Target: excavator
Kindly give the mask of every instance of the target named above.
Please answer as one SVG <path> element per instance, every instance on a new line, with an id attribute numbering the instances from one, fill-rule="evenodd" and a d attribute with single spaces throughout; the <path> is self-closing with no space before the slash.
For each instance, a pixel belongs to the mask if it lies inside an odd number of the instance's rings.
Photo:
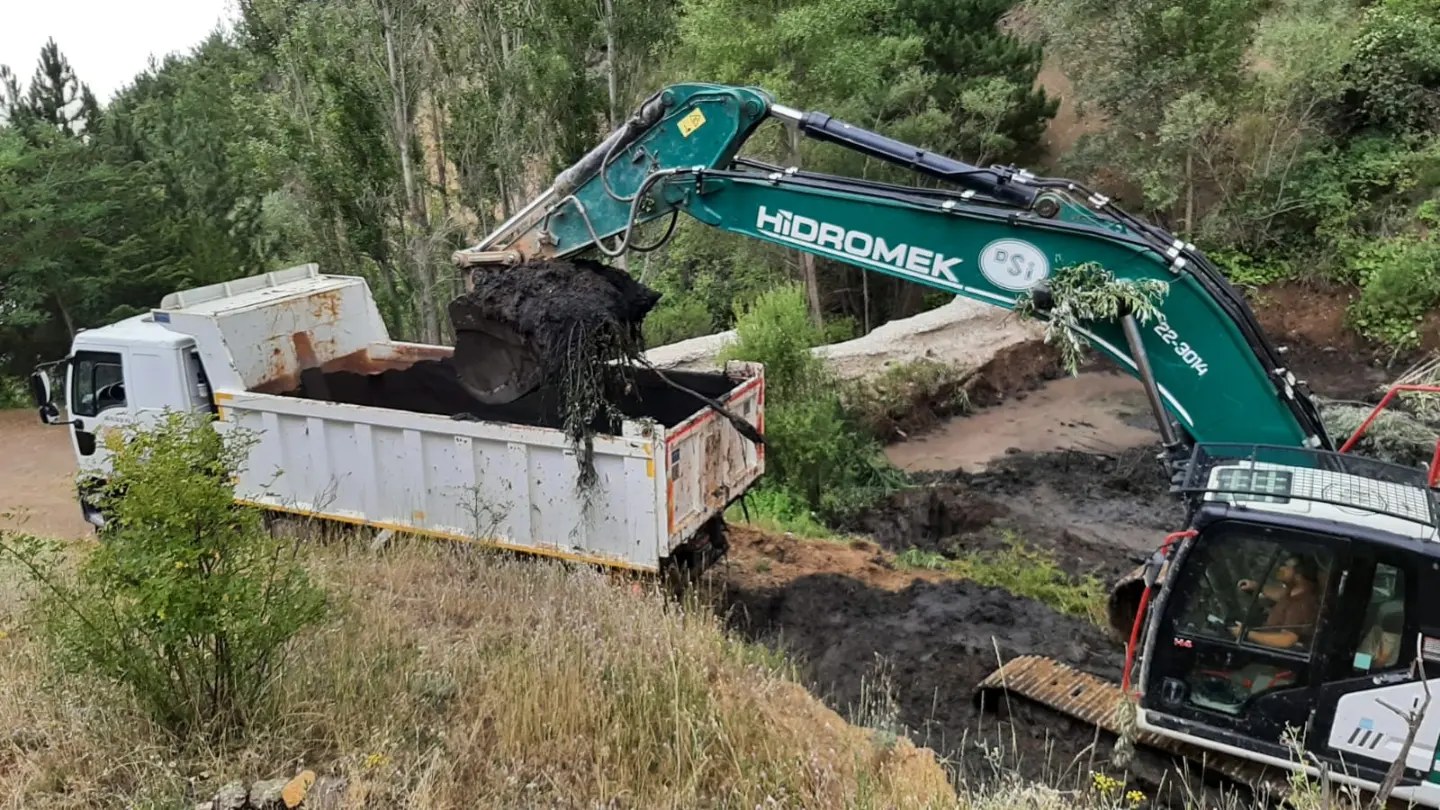
<path id="1" fill-rule="evenodd" d="M 1440 604 L 1422 597 L 1440 586 L 1436 488 L 1440 452 L 1426 471 L 1355 455 L 1354 445 L 1371 421 L 1337 447 L 1307 386 L 1295 377 L 1241 295 L 1197 247 L 1117 207 L 1111 199 L 1074 181 L 1041 177 L 1012 166 L 976 167 L 821 114 L 779 105 L 761 88 L 696 83 L 665 86 L 539 195 L 478 243 L 452 257 L 463 274 L 594 252 L 610 257 L 658 248 L 682 214 L 706 225 L 1007 309 L 1029 301 L 1042 319 L 1055 307 L 1052 284 L 1072 266 L 1098 265 L 1120 282 L 1159 280 L 1166 290 L 1154 312 L 1070 323 L 1067 327 L 1142 384 L 1160 429 L 1160 464 L 1188 517 L 1111 595 L 1111 624 L 1128 643 L 1120 684 L 1043 657 L 1014 658 L 975 688 L 977 698 L 1003 691 L 1116 733 L 1126 706 L 1137 742 L 1193 760 L 1243 782 L 1299 770 L 1365 791 L 1392 790 L 1392 798 L 1440 808 L 1440 706 L 1429 703 L 1440 683 L 1426 675 L 1427 664 L 1440 672 Z M 770 120 L 810 138 L 907 169 L 931 182 L 911 187 L 802 171 L 739 156 L 747 141 Z M 473 386 L 490 392 L 535 375 L 522 345 L 499 351 Z M 639 226 L 668 219 L 662 239 L 640 245 Z M 1290 747 L 1294 733 L 1304 742 L 1304 757 Z"/>

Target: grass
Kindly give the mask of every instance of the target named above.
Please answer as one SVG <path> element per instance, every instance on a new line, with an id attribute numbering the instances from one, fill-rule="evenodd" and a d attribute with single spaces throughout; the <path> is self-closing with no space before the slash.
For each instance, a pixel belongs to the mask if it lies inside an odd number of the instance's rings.
<path id="1" fill-rule="evenodd" d="M 932 426 L 948 416 L 967 412 L 971 406 L 964 385 L 971 377 L 971 370 L 925 358 L 889 366 L 881 373 L 845 383 L 842 392 L 842 399 L 849 413 L 865 431 L 878 440 L 886 442 L 904 438 L 910 433 Z"/>
<path id="2" fill-rule="evenodd" d="M 987 586 L 1000 587 L 1014 594 L 1036 600 L 1061 613 L 1087 619 L 1102 627 L 1106 626 L 1107 591 L 1103 582 L 1093 576 L 1073 577 L 1060 567 L 1051 553 L 1028 546 L 1014 532 L 1006 532 L 1004 549 L 975 551 L 953 558 L 912 547 L 897 555 L 897 564 L 906 567 L 945 571 Z"/>
<path id="3" fill-rule="evenodd" d="M 824 707 L 796 683 L 782 657 L 726 634 L 712 611 L 679 607 L 649 584 L 536 560 L 516 559 L 425 543 L 374 555 L 340 544 L 312 551 L 309 566 L 333 593 L 349 595 L 335 620 L 302 638 L 294 666 L 281 674 L 274 708 L 243 744 L 222 748 L 166 737 L 126 694 L 96 681 L 57 678 L 39 638 L 26 629 L 25 591 L 13 569 L 0 573 L 0 807 L 192 806 L 227 781 L 291 776 L 302 766 L 346 778 L 346 807 L 597 806 L 839 807 L 954 806 L 954 793 L 932 755 L 901 739 L 884 745 Z"/>
<path id="4" fill-rule="evenodd" d="M 803 501 L 782 487 L 762 485 L 745 494 L 745 506 L 737 503 L 727 510 L 725 518 L 729 523 L 750 525 L 763 530 L 776 533 L 787 533 L 803 537 L 819 539 L 837 539 L 836 533 L 822 522 Z"/>

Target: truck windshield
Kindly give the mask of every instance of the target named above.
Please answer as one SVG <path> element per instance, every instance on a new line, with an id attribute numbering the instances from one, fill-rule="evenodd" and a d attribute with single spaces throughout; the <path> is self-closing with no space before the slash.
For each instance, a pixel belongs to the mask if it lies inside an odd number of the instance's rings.
<path id="1" fill-rule="evenodd" d="M 70 405 L 72 413 L 79 416 L 96 416 L 102 411 L 126 405 L 126 401 L 121 357 L 119 353 L 99 352 L 77 352 L 73 362 L 73 388 Z"/>

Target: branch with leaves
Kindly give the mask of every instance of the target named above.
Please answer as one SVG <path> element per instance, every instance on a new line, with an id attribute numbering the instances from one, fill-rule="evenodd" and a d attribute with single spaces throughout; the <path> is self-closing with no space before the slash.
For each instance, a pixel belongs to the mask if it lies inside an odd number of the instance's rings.
<path id="1" fill-rule="evenodd" d="M 1117 280 L 1112 273 L 1096 262 L 1087 262 L 1058 269 L 1050 281 L 1048 291 L 1050 302 L 1048 309 L 1037 303 L 1034 290 L 1028 291 L 1017 298 L 1015 310 L 1020 316 L 1045 320 L 1044 341 L 1059 348 L 1065 368 L 1072 375 L 1078 373 L 1079 360 L 1088 343 L 1081 330 L 1086 322 L 1115 321 L 1127 314 L 1133 314 L 1140 323 L 1147 323 L 1158 315 L 1160 303 L 1168 291 L 1168 283 L 1159 279 Z"/>

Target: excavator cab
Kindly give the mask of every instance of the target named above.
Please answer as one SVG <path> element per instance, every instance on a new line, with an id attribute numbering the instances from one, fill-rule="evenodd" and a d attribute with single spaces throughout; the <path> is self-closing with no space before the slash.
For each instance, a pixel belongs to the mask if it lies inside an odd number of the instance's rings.
<path id="1" fill-rule="evenodd" d="M 1422 471 L 1328 451 L 1290 448 L 1199 445 L 1187 463 L 1179 489 L 1191 505 L 1190 529 L 1168 555 L 1166 575 L 1144 617 L 1137 677 L 1140 729 L 1172 740 L 1283 767 L 1296 759 L 1285 740 L 1288 727 L 1299 731 L 1307 751 L 1362 787 L 1377 785 L 1399 753 L 1409 727 L 1387 704 L 1409 711 L 1425 699 L 1424 677 L 1415 664 L 1418 655 L 1440 676 L 1440 604 L 1420 598 L 1440 587 L 1440 545 L 1437 541 L 1437 500 Z M 1440 802 L 1440 784 L 1430 783 L 1440 729 L 1440 705 L 1428 711 L 1411 748 L 1402 787 Z"/>

